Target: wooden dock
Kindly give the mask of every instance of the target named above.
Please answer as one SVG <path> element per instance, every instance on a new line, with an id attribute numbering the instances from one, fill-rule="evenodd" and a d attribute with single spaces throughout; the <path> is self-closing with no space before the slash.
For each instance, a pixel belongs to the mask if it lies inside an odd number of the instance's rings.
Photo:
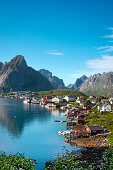
<path id="1" fill-rule="evenodd" d="M 63 123 L 67 121 L 65 120 L 55 120 L 55 122 L 58 122 Z"/>

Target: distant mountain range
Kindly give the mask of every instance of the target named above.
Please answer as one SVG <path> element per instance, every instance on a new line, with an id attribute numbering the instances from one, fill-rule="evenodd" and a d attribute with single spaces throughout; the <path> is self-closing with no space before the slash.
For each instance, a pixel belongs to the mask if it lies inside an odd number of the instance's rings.
<path id="1" fill-rule="evenodd" d="M 82 77 L 78 78 L 74 84 L 70 84 L 66 87 L 62 79 L 60 79 L 56 76 L 52 76 L 52 72 L 49 71 L 44 69 L 37 71 L 32 68 L 28 66 L 23 56 L 19 55 L 15 56 L 10 62 L 5 62 L 4 65 L 1 61 L 0 64 L 0 92 L 20 91 L 46 91 L 56 89 L 64 89 L 68 88 L 69 89 L 74 89 L 79 91 L 87 95 L 104 96 L 112 96 L 113 98 L 113 72 L 111 72 L 100 74 L 95 74 L 89 77 L 88 77 L 84 75 Z"/>
<path id="2" fill-rule="evenodd" d="M 65 86 L 63 80 L 58 78 L 59 77 L 53 76 L 52 77 L 52 72 L 49 71 L 45 69 L 40 69 L 39 72 L 48 79 L 54 88 L 55 89 L 65 89 Z"/>
<path id="3" fill-rule="evenodd" d="M 95 74 L 89 77 L 86 77 L 85 75 L 77 79 L 75 83 L 72 86 L 71 84 L 71 89 L 75 89 L 80 91 L 87 95 L 104 96 L 109 96 L 113 97 L 113 72 L 104 73 L 106 72 L 102 73 L 104 74 Z"/>
<path id="4" fill-rule="evenodd" d="M 41 91 L 52 90 L 53 88 L 53 87 L 50 82 L 49 82 L 47 78 L 46 78 L 39 72 L 30 67 L 28 67 L 26 62 L 23 56 L 19 55 L 15 56 L 10 62 L 5 62 L 5 64 L 1 63 L 0 64 L 0 92 L 20 91 Z"/>

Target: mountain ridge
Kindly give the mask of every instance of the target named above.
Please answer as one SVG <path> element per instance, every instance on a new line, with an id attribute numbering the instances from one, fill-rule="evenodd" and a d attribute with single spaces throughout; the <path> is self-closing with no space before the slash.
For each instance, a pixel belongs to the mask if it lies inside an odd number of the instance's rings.
<path id="1" fill-rule="evenodd" d="M 99 74 L 90 75 L 92 76 L 87 77 L 84 75 L 76 80 L 76 81 L 71 88 L 72 90 L 73 88 L 80 91 L 81 92 L 82 92 L 87 95 L 91 95 L 100 96 L 98 95 L 102 96 L 113 97 L 113 72 L 103 72 L 102 74 L 98 73 Z"/>
<path id="2" fill-rule="evenodd" d="M 52 90 L 53 88 L 50 82 L 42 75 L 37 71 L 32 68 L 33 67 L 28 67 L 26 62 L 24 58 L 24 56 L 18 55 L 17 55 L 9 62 L 5 62 L 2 66 L 0 70 L 0 91 L 4 92 L 15 91 L 30 91 L 28 90 L 37 91 L 48 90 Z"/>
<path id="3" fill-rule="evenodd" d="M 52 72 L 51 72 L 48 70 L 44 69 L 40 69 L 39 72 L 48 79 L 54 88 L 55 89 L 65 89 L 65 85 L 63 81 L 63 79 L 60 79 L 56 76 L 52 76 Z"/>

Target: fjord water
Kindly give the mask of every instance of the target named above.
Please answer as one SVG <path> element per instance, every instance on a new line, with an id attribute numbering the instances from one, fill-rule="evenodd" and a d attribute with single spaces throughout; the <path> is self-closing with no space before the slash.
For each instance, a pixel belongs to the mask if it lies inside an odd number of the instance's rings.
<path id="1" fill-rule="evenodd" d="M 55 123 L 54 120 L 62 119 L 66 119 L 61 117 L 60 112 L 59 110 L 54 110 L 52 111 L 45 108 L 37 104 L 24 104 L 22 100 L 18 99 L 14 99 L 0 98 L 0 151 L 4 151 L 8 154 L 10 153 L 14 154 L 18 152 L 21 153 L 25 153 L 25 155 L 38 161 L 38 165 L 37 169 L 43 169 L 44 165 L 47 160 L 54 160 L 57 156 L 58 153 L 62 153 L 63 146 L 64 146 L 70 151 L 74 149 L 78 150 L 79 149 L 81 148 L 77 147 L 72 147 L 64 142 L 64 137 L 58 134 L 57 132 L 66 130 L 66 124 L 64 123 Z"/>

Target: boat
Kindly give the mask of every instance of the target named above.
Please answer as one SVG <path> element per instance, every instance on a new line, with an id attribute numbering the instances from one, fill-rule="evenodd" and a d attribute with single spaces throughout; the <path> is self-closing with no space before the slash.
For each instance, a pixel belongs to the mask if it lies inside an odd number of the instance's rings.
<path id="1" fill-rule="evenodd" d="M 26 99 L 22 102 L 27 103 L 31 103 L 31 99 L 29 98 L 24 98 Z"/>
<path id="2" fill-rule="evenodd" d="M 39 104 L 39 103 L 37 99 L 32 99 L 31 102 L 33 104 Z"/>
<path id="3" fill-rule="evenodd" d="M 67 116 L 67 113 L 61 113 L 61 116 Z"/>

